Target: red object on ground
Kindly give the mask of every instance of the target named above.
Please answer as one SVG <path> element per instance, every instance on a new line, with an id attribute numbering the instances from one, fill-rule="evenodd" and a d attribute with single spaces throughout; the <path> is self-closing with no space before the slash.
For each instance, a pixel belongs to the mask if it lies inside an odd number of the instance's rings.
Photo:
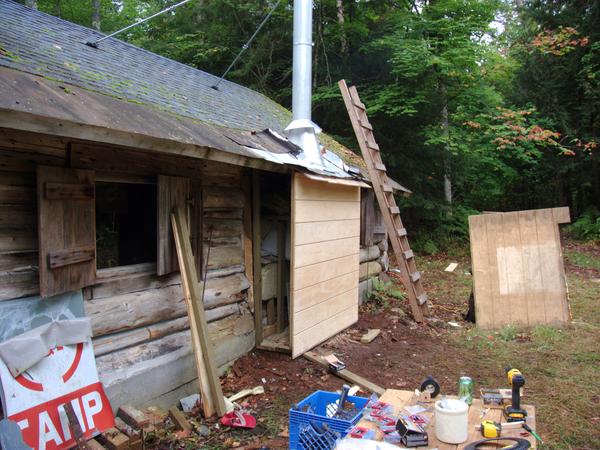
<path id="1" fill-rule="evenodd" d="M 222 425 L 238 428 L 246 428 L 251 429 L 255 428 L 256 424 L 256 419 L 251 415 L 247 413 L 236 411 L 232 411 L 221 417 L 220 421 Z"/>

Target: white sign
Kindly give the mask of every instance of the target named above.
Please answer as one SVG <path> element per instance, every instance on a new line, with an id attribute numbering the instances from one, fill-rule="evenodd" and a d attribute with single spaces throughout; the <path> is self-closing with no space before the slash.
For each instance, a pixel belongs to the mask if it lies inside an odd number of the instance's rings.
<path id="1" fill-rule="evenodd" d="M 114 426 L 114 419 L 110 405 L 98 378 L 92 346 L 90 341 L 76 345 L 60 346 L 50 351 L 48 355 L 24 373 L 15 378 L 10 373 L 4 363 L 0 359 L 0 376 L 3 392 L 3 403 L 6 416 L 17 423 L 22 431 L 25 442 L 36 450 L 56 450 L 69 448 L 75 444 L 64 407 L 67 402 L 71 404 L 84 434 L 89 439 L 97 432 Z"/>

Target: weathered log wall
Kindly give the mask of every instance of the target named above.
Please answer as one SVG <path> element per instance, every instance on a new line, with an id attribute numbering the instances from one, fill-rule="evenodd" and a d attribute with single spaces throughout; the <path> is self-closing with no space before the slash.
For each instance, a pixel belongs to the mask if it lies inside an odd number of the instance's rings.
<path id="1" fill-rule="evenodd" d="M 361 242 L 359 276 L 359 298 L 361 302 L 367 300 L 368 294 L 373 288 L 373 279 L 389 269 L 388 242 L 388 237 L 378 206 L 371 189 L 361 189 Z"/>
<path id="2" fill-rule="evenodd" d="M 242 184 L 242 168 L 215 162 L 161 155 L 111 147 L 101 147 L 85 142 L 74 142 L 59 138 L 0 129 L 0 300 L 29 296 L 38 294 L 38 258 L 35 167 L 39 164 L 96 170 L 97 179 L 118 181 L 154 182 L 158 174 L 185 176 L 192 180 L 193 198 L 202 202 L 201 219 L 197 221 L 202 229 L 204 259 L 208 250 L 208 241 L 210 236 L 210 255 L 204 304 L 211 337 L 216 348 L 217 365 L 224 366 L 252 348 L 254 340 L 252 322 L 247 301 L 250 284 L 245 274 L 243 213 L 245 200 Z M 118 386 L 129 379 L 158 370 L 169 360 L 176 366 L 169 368 L 170 379 L 164 386 L 155 386 L 148 392 L 156 403 L 160 403 L 160 394 L 180 387 L 195 388 L 189 358 L 192 352 L 188 319 L 179 274 L 157 277 L 155 264 L 142 264 L 99 271 L 97 283 L 84 289 L 85 311 L 92 321 L 94 346 L 101 380 L 122 401 L 128 401 L 126 389 Z M 142 404 L 147 399 L 138 397 L 130 399 Z M 179 373 L 176 361 L 183 361 Z M 143 390 L 134 395 L 145 395 Z"/>

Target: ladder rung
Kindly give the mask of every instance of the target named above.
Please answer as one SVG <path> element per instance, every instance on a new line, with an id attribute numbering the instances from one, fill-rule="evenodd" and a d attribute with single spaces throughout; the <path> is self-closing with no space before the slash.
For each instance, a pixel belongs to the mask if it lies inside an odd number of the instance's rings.
<path id="1" fill-rule="evenodd" d="M 427 302 L 428 298 L 427 294 L 423 293 L 417 297 L 417 302 L 418 300 L 419 305 L 423 305 Z"/>
<path id="2" fill-rule="evenodd" d="M 399 237 L 406 236 L 407 234 L 407 232 L 405 228 L 400 228 L 396 230 L 396 232 Z"/>
<path id="3" fill-rule="evenodd" d="M 371 131 L 373 131 L 373 128 L 370 123 L 366 120 L 364 121 L 359 119 L 359 122 L 362 127 Z"/>
<path id="4" fill-rule="evenodd" d="M 408 250 L 404 252 L 404 255 L 405 259 L 410 259 L 414 257 L 414 252 L 412 250 Z"/>
<path id="5" fill-rule="evenodd" d="M 366 143 L 368 148 L 375 151 L 379 151 L 380 149 L 380 148 L 377 143 L 373 142 L 369 142 L 367 139 Z"/>
<path id="6" fill-rule="evenodd" d="M 386 170 L 386 166 L 382 163 L 376 163 L 378 162 L 374 163 L 374 166 L 376 170 L 383 171 L 385 172 Z"/>
<path id="7" fill-rule="evenodd" d="M 416 271 L 410 275 L 410 277 L 413 283 L 420 279 L 421 277 L 421 275 L 419 271 Z"/>
<path id="8" fill-rule="evenodd" d="M 389 209 L 391 214 L 398 214 L 400 213 L 399 208 L 398 206 L 391 206 Z"/>
<path id="9" fill-rule="evenodd" d="M 393 192 L 393 188 L 389 185 L 387 184 L 383 184 L 382 187 L 383 191 L 386 192 Z"/>
<path id="10" fill-rule="evenodd" d="M 366 108 L 364 104 L 361 101 L 357 100 L 355 101 L 353 101 L 353 105 L 358 108 L 362 110 L 365 110 Z"/>

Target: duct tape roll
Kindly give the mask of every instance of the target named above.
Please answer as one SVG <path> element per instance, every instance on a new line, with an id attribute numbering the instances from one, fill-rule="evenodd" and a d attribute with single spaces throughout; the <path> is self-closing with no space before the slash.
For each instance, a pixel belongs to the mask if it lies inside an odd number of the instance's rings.
<path id="1" fill-rule="evenodd" d="M 421 384 L 420 389 L 421 392 L 426 392 L 430 394 L 431 398 L 437 397 L 440 393 L 441 389 L 439 383 L 431 376 L 427 376 Z"/>

